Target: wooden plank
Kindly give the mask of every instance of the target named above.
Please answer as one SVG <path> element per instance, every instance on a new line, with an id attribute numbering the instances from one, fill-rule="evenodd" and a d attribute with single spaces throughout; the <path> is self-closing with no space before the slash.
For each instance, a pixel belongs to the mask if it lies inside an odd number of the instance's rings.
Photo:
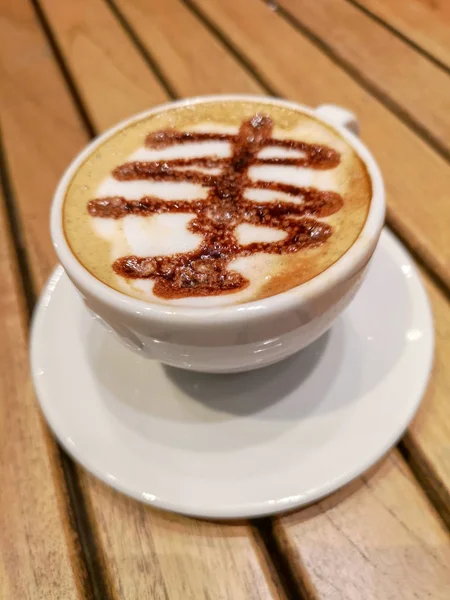
<path id="1" fill-rule="evenodd" d="M 120 600 L 255 600 L 286 599 L 278 581 L 277 575 L 272 569 L 265 548 L 253 528 L 243 523 L 236 524 L 201 521 L 157 511 L 117 493 L 90 477 L 86 477 L 85 485 L 88 486 L 96 521 L 96 526 L 108 567 L 118 585 Z"/>
<path id="2" fill-rule="evenodd" d="M 106 128 L 135 113 L 145 110 L 154 105 L 165 101 L 167 96 L 159 81 L 149 70 L 146 62 L 122 28 L 103 0 L 77 0 L 77 2 L 62 2 L 58 0 L 40 0 L 40 4 L 48 19 L 66 63 L 70 65 L 71 75 L 76 80 L 78 89 L 84 105 L 96 128 Z M 98 99 L 95 104 L 88 101 L 93 94 Z"/>
<path id="3" fill-rule="evenodd" d="M 313 107 L 326 101 L 348 107 L 359 116 L 362 126 L 362 136 L 375 155 L 383 172 L 388 194 L 388 211 L 391 224 L 450 287 L 450 246 L 447 240 L 450 211 L 447 195 L 450 184 L 450 165 L 381 103 L 362 88 L 331 59 L 260 0 L 229 0 L 225 3 L 218 0 L 188 0 L 218 27 L 264 78 L 279 94 Z M 282 44 L 273 40 L 283 40 Z"/>
<path id="4" fill-rule="evenodd" d="M 261 89 L 251 75 L 243 69 L 238 68 L 235 60 L 214 35 L 204 27 L 200 23 L 186 6 L 177 0 L 115 0 L 115 3 L 147 49 L 161 67 L 174 90 L 181 96 L 191 96 L 205 94 L 232 93 L 262 93 Z"/>
<path id="5" fill-rule="evenodd" d="M 389 25 L 397 30 L 403 35 L 425 50 L 446 66 L 450 68 L 450 38 L 449 34 L 450 20 L 450 6 L 447 0 L 358 0 L 358 4 L 365 7 Z"/>
<path id="6" fill-rule="evenodd" d="M 275 521 L 274 530 L 280 547 L 288 559 L 298 584 L 308 598 L 332 600 L 415 599 L 446 600 L 450 586 L 450 552 L 449 537 L 442 523 L 434 518 L 426 497 L 397 453 L 391 453 L 390 457 L 368 475 L 319 503 L 301 512 L 283 517 Z"/>
<path id="7" fill-rule="evenodd" d="M 308 28 L 342 60 L 353 68 L 364 80 L 368 82 L 379 92 L 397 103 L 401 109 L 432 136 L 443 150 L 450 154 L 450 78 L 448 74 L 378 22 L 346 0 L 323 0 L 319 3 L 312 0 L 279 0 L 279 5 L 286 10 L 304 26 Z"/>
<path id="8" fill-rule="evenodd" d="M 153 510 L 112 491 L 79 468 L 78 473 L 94 535 L 99 545 L 99 563 L 104 569 L 104 577 L 110 586 L 111 596 L 123 600 L 166 598 L 243 600 L 250 599 L 280 599 L 284 597 L 264 549 L 251 527 L 246 522 L 228 527 L 215 523 L 204 523 L 185 518 L 178 518 Z M 22 224 L 28 238 L 36 243 L 27 248 L 36 285 L 42 287 L 53 257 L 48 240 L 48 224 L 40 216 L 48 213 L 51 195 L 64 165 L 57 161 L 59 149 L 67 162 L 87 138 L 72 105 L 68 89 L 54 65 L 54 61 L 28 2 L 21 1 L 12 4 L 4 2 L 0 24 L 0 70 L 3 79 L 8 81 L 8 95 L 0 95 L 0 117 L 4 126 L 5 142 Z M 44 137 L 56 161 L 39 161 L 39 168 L 24 169 L 22 148 L 38 148 Z M 91 114 L 106 127 L 110 124 L 111 112 L 102 113 L 105 97 L 86 85 L 84 100 Z M 111 88 L 122 87 L 123 103 L 119 110 L 133 112 L 136 108 L 135 99 L 125 93 L 126 81 L 119 72 L 116 80 L 110 82 Z M 47 102 L 49 88 L 57 109 L 44 113 L 46 124 L 45 130 L 39 120 L 39 108 Z M 74 72 L 73 65 L 78 59 L 75 45 L 67 60 L 69 71 Z M 103 39 L 100 30 L 96 38 L 97 48 L 102 47 Z M 111 74 L 116 72 L 102 62 L 97 65 Z M 36 178 L 34 188 L 27 181 L 31 175 Z M 23 68 L 19 68 L 14 61 L 23 58 Z M 98 3 L 97 10 L 107 10 L 103 3 Z M 96 52 L 95 56 L 107 57 L 107 52 Z M 122 40 L 116 37 L 117 47 L 122 47 Z M 153 74 L 148 70 L 148 77 L 153 80 Z M 39 214 L 39 222 L 31 217 Z M 64 35 L 71 36 L 69 27 Z M 23 119 L 26 126 L 18 126 Z M 10 121 L 17 126 L 7 126 Z"/>
<path id="9" fill-rule="evenodd" d="M 48 433 L 42 422 L 33 394 L 28 372 L 27 342 L 25 330 L 25 309 L 22 292 L 19 288 L 15 257 L 7 227 L 4 198 L 0 191 L 0 309 L 2 342 L 0 348 L 0 437 L 1 441 L 0 462 L 0 597 L 4 599 L 55 600 L 80 600 L 83 596 L 83 574 L 77 558 L 75 535 L 69 522 L 67 500 L 62 494 L 64 485 L 55 445 L 50 442 Z"/>

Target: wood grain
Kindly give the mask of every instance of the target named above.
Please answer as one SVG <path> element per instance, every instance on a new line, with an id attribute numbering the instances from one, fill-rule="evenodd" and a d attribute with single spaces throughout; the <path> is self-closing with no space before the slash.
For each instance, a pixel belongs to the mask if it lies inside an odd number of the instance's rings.
<path id="1" fill-rule="evenodd" d="M 231 93 L 261 93 L 261 89 L 251 75 L 243 69 L 239 69 L 235 60 L 216 37 L 202 25 L 186 6 L 177 0 L 114 0 L 116 5 L 159 65 L 179 96 L 192 96 L 204 94 Z"/>
<path id="2" fill-rule="evenodd" d="M 450 68 L 450 38 L 449 34 L 450 22 L 450 5 L 447 0 L 358 0 L 358 4 L 365 7 L 409 39 Z"/>
<path id="3" fill-rule="evenodd" d="M 450 246 L 447 241 L 450 212 L 446 191 L 450 188 L 450 165 L 381 103 L 362 88 L 330 58 L 260 0 L 229 0 L 225 3 L 218 0 L 189 0 L 221 30 L 278 94 L 311 106 L 330 102 L 345 106 L 357 114 L 361 122 L 363 139 L 372 150 L 382 169 L 388 194 L 388 211 L 391 224 L 422 257 L 433 270 L 450 286 Z M 281 39 L 284 43 L 272 43 Z"/>
<path id="4" fill-rule="evenodd" d="M 77 558 L 75 535 L 69 522 L 67 500 L 63 495 L 64 484 L 55 445 L 49 441 L 49 436 L 42 422 L 34 397 L 28 371 L 27 341 L 25 330 L 25 309 L 22 292 L 19 288 L 15 254 L 12 248 L 5 211 L 5 201 L 0 191 L 0 303 L 1 325 L 0 368 L 0 438 L 1 442 L 0 461 L 0 597 L 5 600 L 21 599 L 38 600 L 82 600 L 83 574 Z"/>
<path id="5" fill-rule="evenodd" d="M 428 501 L 398 454 L 394 452 L 381 465 L 366 476 L 321 502 L 301 512 L 275 520 L 275 533 L 281 547 L 289 559 L 299 586 L 305 591 L 308 598 L 325 600 L 372 600 L 376 599 L 415 600 L 419 599 L 446 600 L 450 586 L 450 550 L 448 534 L 442 524 L 432 516 Z"/>
<path id="6" fill-rule="evenodd" d="M 148 68 L 147 64 L 103 0 L 77 0 L 77 2 L 62 2 L 58 0 L 40 0 L 39 2 L 48 20 L 66 62 L 70 67 L 71 75 L 75 80 L 85 108 L 96 128 L 107 128 L 135 113 L 140 112 L 166 100 L 167 96 L 160 83 Z M 88 101 L 93 94 L 99 100 L 94 104 Z"/>
<path id="7" fill-rule="evenodd" d="M 100 564 L 104 569 L 103 576 L 110 588 L 111 597 L 123 600 L 168 599 L 216 600 L 279 599 L 285 598 L 266 554 L 250 526 L 244 523 L 228 526 L 173 517 L 150 509 L 107 488 L 80 468 L 78 473 L 93 531 L 99 545 Z M 87 139 L 72 105 L 68 89 L 54 65 L 54 61 L 28 3 L 22 0 L 13 4 L 4 2 L 0 24 L 0 71 L 8 83 L 8 96 L 0 95 L 0 113 L 4 126 L 5 144 L 18 202 L 18 208 L 26 238 L 34 241 L 34 245 L 26 245 L 36 287 L 42 287 L 54 257 L 50 246 L 47 219 L 51 195 L 63 166 L 58 161 L 42 160 L 26 169 L 27 161 L 23 155 L 23 148 L 36 148 L 45 139 L 55 157 L 67 153 L 66 162 Z M 87 85 L 84 100 L 91 114 L 106 127 L 110 125 L 111 111 L 101 112 L 106 98 Z M 127 84 L 120 73 L 115 81 L 110 81 L 111 88 L 124 86 L 120 110 L 134 112 L 137 100 L 125 93 Z M 17 60 L 27 56 L 40 58 L 31 61 L 32 75 L 28 77 L 26 69 L 12 68 Z M 76 47 L 67 57 L 69 72 L 75 72 L 73 65 L 78 59 Z M 48 520 L 48 536 L 58 536 L 58 526 Z M 56 108 L 45 112 L 49 88 Z M 42 113 L 45 129 L 39 120 L 39 107 L 44 107 Z M 35 180 L 34 188 L 29 183 L 30 171 Z M 20 127 L 7 124 L 25 122 L 27 126 Z M 96 44 L 101 46 L 102 38 L 97 34 Z M 115 73 L 114 69 L 104 66 L 108 73 Z M 153 81 L 153 74 L 148 70 L 148 77 Z M 117 45 L 121 46 L 121 38 L 116 38 Z M 55 597 L 70 598 L 69 594 Z M 64 36 L 58 32 L 61 43 Z M 26 572 L 25 579 L 33 575 Z"/>
<path id="8" fill-rule="evenodd" d="M 375 20 L 345 0 L 322 0 L 318 2 L 311 0 L 279 0 L 279 4 L 317 36 L 345 63 L 351 66 L 362 79 L 370 83 L 375 90 L 398 104 L 399 108 L 432 136 L 438 143 L 440 147 L 450 155 L 450 79 L 449 75 Z"/>

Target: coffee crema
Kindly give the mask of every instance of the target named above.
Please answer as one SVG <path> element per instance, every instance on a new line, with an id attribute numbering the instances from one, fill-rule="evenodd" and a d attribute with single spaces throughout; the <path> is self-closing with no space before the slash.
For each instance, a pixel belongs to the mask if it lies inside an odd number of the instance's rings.
<path id="1" fill-rule="evenodd" d="M 95 276 L 117 290 L 148 301 L 202 306 L 239 303 L 266 297 L 299 285 L 326 269 L 348 250 L 362 229 L 369 208 L 371 193 L 370 180 L 364 165 L 349 144 L 332 129 L 302 112 L 271 103 L 239 101 L 207 101 L 188 107 L 175 107 L 131 123 L 101 144 L 77 171 L 67 189 L 63 215 L 65 235 L 77 259 Z"/>

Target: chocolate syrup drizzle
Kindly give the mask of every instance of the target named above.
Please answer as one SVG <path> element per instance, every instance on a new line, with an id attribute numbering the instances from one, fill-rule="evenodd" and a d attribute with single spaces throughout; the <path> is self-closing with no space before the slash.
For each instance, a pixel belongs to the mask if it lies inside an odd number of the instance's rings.
<path id="1" fill-rule="evenodd" d="M 167 200 L 149 196 L 136 200 L 128 200 L 122 197 L 110 197 L 91 200 L 87 205 L 90 216 L 117 219 L 133 214 L 143 216 L 166 213 L 189 213 L 195 215 L 187 229 L 202 236 L 202 242 L 195 250 L 174 255 L 150 257 L 127 256 L 117 259 L 113 265 L 114 272 L 126 278 L 156 280 L 152 292 L 157 296 L 166 299 L 213 295 L 234 292 L 244 289 L 250 282 L 241 274 L 228 268 L 233 259 L 258 253 L 287 254 L 320 245 L 332 235 L 332 226 L 316 219 L 328 216 L 340 210 L 344 202 L 338 193 L 267 181 L 254 181 L 249 178 L 248 171 L 252 165 L 284 165 L 322 169 L 332 169 L 340 163 L 340 154 L 326 146 L 272 138 L 273 123 L 270 117 L 258 114 L 241 124 L 238 135 L 167 130 L 152 133 L 146 137 L 146 145 L 153 149 L 191 142 L 226 141 L 232 145 L 230 158 L 207 157 L 165 160 L 152 162 L 138 161 L 122 164 L 113 170 L 112 176 L 121 181 L 144 179 L 155 181 L 189 182 L 209 187 L 207 198 L 189 201 Z M 245 245 L 240 244 L 236 236 L 236 228 L 243 223 L 280 229 L 286 234 L 282 240 L 273 242 L 256 242 Z M 301 203 L 280 201 L 259 202 L 246 199 L 244 193 L 246 189 L 268 189 L 301 199 Z M 303 156 L 296 158 L 257 158 L 259 151 L 266 146 L 274 146 L 302 152 Z M 221 168 L 220 175 L 209 174 L 188 167 Z"/>

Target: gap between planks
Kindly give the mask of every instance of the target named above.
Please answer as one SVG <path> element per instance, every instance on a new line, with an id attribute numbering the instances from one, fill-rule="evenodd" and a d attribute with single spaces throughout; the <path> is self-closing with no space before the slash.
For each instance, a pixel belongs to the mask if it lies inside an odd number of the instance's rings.
<path id="1" fill-rule="evenodd" d="M 418 44 L 414 40 L 403 33 L 397 28 L 371 10 L 361 2 L 357 0 L 345 0 L 350 4 L 358 8 L 362 12 L 384 27 L 388 31 L 410 46 L 413 49 L 445 72 L 450 74 L 450 67 L 426 49 Z M 431 1 L 429 6 L 432 6 Z"/>

